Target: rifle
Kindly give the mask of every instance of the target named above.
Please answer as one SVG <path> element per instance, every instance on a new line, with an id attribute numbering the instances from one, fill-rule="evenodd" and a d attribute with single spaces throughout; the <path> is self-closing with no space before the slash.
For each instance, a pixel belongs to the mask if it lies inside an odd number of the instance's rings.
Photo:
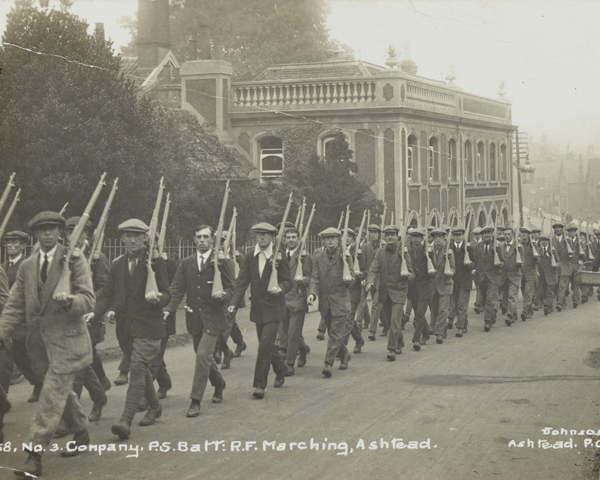
<path id="1" fill-rule="evenodd" d="M 394 212 L 392 211 L 391 215 L 390 224 L 393 225 L 394 225 Z"/>
<path id="2" fill-rule="evenodd" d="M 158 249 L 159 255 L 163 255 L 164 246 L 166 235 L 167 222 L 170 208 L 170 191 L 167 195 L 166 201 L 161 227 L 158 240 Z"/>
<path id="3" fill-rule="evenodd" d="M 449 257 L 450 259 L 450 244 L 452 236 L 453 228 L 453 217 L 451 216 L 449 220 L 450 220 L 450 229 L 448 233 L 447 240 L 445 255 L 445 263 L 444 274 L 448 276 L 452 276 L 453 274 L 451 267 Z"/>
<path id="4" fill-rule="evenodd" d="M 341 230 L 343 222 L 344 216 L 344 211 L 342 211 L 341 215 L 339 220 L 337 229 L 340 230 Z"/>
<path id="5" fill-rule="evenodd" d="M 103 186 L 105 185 L 104 180 L 107 172 L 103 173 L 83 214 L 80 218 L 75 228 L 69 238 L 69 247 L 63 261 L 63 268 L 58 282 L 54 291 L 54 296 L 55 296 L 61 293 L 71 294 L 71 275 L 70 262 L 77 245 L 79 239 L 84 229 L 89 217 L 91 211 L 98 197 Z"/>
<path id="6" fill-rule="evenodd" d="M 521 245 L 520 240 L 520 236 L 515 239 L 516 243 L 516 262 L 518 266 L 521 266 L 523 263 L 520 253 L 520 249 Z M 516 232 L 515 235 L 516 237 Z"/>
<path id="7" fill-rule="evenodd" d="M 310 227 L 313 217 L 315 210 L 315 205 L 314 203 L 311 212 L 309 216 L 307 224 L 302 237 L 299 250 L 300 254 L 294 279 L 297 283 L 303 279 L 302 263 L 302 259 L 306 254 L 305 250 L 308 236 Z"/>
<path id="8" fill-rule="evenodd" d="M 224 256 L 227 260 L 231 258 L 229 253 L 233 232 L 235 227 L 237 212 L 235 206 L 233 209 L 233 213 L 228 231 L 228 234 L 225 241 L 223 249 Z"/>
<path id="9" fill-rule="evenodd" d="M 0 240 L 1 240 L 5 232 L 6 225 L 7 225 L 12 215 L 17 203 L 20 199 L 19 198 L 21 190 L 22 189 L 19 189 L 16 194 L 7 212 L 7 213 L 0 226 Z"/>
<path id="10" fill-rule="evenodd" d="M 304 228 L 303 223 L 304 223 L 304 219 L 306 206 L 306 199 L 307 198 L 303 197 L 302 209 L 301 210 L 300 221 L 298 226 L 299 236 L 301 236 Z"/>
<path id="11" fill-rule="evenodd" d="M 354 271 L 357 276 L 360 273 L 359 258 L 360 249 L 359 248 L 359 243 L 362 237 L 363 230 L 367 216 L 367 211 L 365 210 L 362 217 L 361 224 L 359 229 L 356 243 L 355 248 L 355 253 L 353 265 Z"/>
<path id="12" fill-rule="evenodd" d="M 59 212 L 59 215 L 63 215 L 66 211 L 67 207 L 69 203 L 70 202 L 66 202 L 63 206 Z"/>
<path id="13" fill-rule="evenodd" d="M 105 229 L 109 212 L 117 189 L 118 177 L 113 181 L 113 185 L 100 219 L 92 237 L 92 244 L 88 260 L 91 264 L 95 259 L 96 254 L 102 247 Z"/>
<path id="14" fill-rule="evenodd" d="M 272 264 L 271 274 L 268 287 L 268 291 L 273 294 L 277 294 L 279 291 L 278 277 L 277 266 L 277 259 L 283 238 L 285 230 L 285 225 L 291 206 L 293 193 L 290 194 L 288 201 L 280 228 L 276 241 L 275 247 L 273 251 L 273 255 L 271 260 Z"/>
<path id="15" fill-rule="evenodd" d="M 408 249 L 405 246 L 405 241 L 406 233 L 404 230 L 404 218 L 400 218 L 400 227 L 401 231 L 400 244 L 401 267 L 401 271 L 400 273 L 401 277 L 409 277 L 409 272 L 407 268 L 406 253 L 408 253 Z"/>
<path id="16" fill-rule="evenodd" d="M 344 282 L 348 283 L 352 281 L 352 276 L 350 272 L 349 266 L 346 260 L 347 237 L 347 233 L 349 220 L 349 204 L 346 210 L 346 214 L 343 234 L 342 237 L 341 253 L 343 262 L 343 273 L 342 277 Z"/>
<path id="17" fill-rule="evenodd" d="M 295 222 L 295 228 L 298 229 L 299 227 L 300 219 L 302 208 L 302 207 L 303 206 L 299 205 L 297 214 Z"/>
<path id="18" fill-rule="evenodd" d="M 215 242 L 213 246 L 213 257 L 214 273 L 212 290 L 211 295 L 213 299 L 220 299 L 224 292 L 222 282 L 221 273 L 218 266 L 219 260 L 219 252 L 221 245 L 222 234 L 224 227 L 224 219 L 227 207 L 229 192 L 230 192 L 229 185 L 229 180 L 227 180 L 223 201 L 217 228 L 215 235 Z"/>
<path id="19" fill-rule="evenodd" d="M 2 210 L 4 205 L 13 186 L 15 186 L 13 182 L 14 178 L 16 174 L 14 171 L 11 175 L 7 184 L 0 199 L 0 211 Z"/>
<path id="20" fill-rule="evenodd" d="M 152 268 L 152 260 L 154 253 L 154 248 L 156 240 L 156 234 L 158 227 L 158 221 L 159 213 L 162 201 L 162 197 L 164 189 L 164 182 L 163 184 L 164 177 L 161 177 L 155 206 L 149 228 L 148 239 L 148 255 L 146 263 L 147 270 L 147 274 L 145 294 L 146 296 L 153 292 L 157 294 L 159 293 L 154 271 Z"/>
<path id="21" fill-rule="evenodd" d="M 579 247 L 579 254 L 582 258 L 583 257 L 585 256 L 585 252 L 581 243 L 580 237 L 582 222 L 582 221 L 580 218 L 578 225 L 577 239 Z M 586 237 L 587 239 L 587 234 Z"/>
<path id="22" fill-rule="evenodd" d="M 464 264 L 468 265 L 472 263 L 469 255 L 468 248 L 469 242 L 468 242 L 470 231 L 469 231 L 471 223 L 472 218 L 474 214 L 471 210 L 471 213 L 467 222 L 465 233 L 466 233 L 465 249 Z"/>
<path id="23" fill-rule="evenodd" d="M 497 217 L 495 222 L 493 222 L 494 227 L 493 242 L 494 262 L 494 266 L 499 267 L 497 266 L 501 266 L 501 262 L 498 255 L 497 250 L 497 223 L 498 219 Z"/>
<path id="24" fill-rule="evenodd" d="M 592 242 L 590 239 L 589 228 L 590 230 L 590 217 L 588 216 L 586 224 L 586 235 L 588 242 L 588 256 L 589 261 L 594 261 L 595 259 L 594 255 L 593 255 L 591 246 Z"/>
<path id="25" fill-rule="evenodd" d="M 232 247 L 234 258 L 234 274 L 235 278 L 237 278 L 239 271 L 239 267 L 237 259 L 235 258 L 237 255 L 236 231 L 237 223 L 237 213 L 236 211 L 236 215 L 234 218 L 234 224 L 232 236 Z"/>
<path id="26" fill-rule="evenodd" d="M 383 231 L 385 227 L 385 218 L 387 210 L 387 203 L 384 202 L 384 206 L 382 215 L 381 220 L 381 224 L 380 243 L 379 248 L 382 248 L 383 244 Z"/>

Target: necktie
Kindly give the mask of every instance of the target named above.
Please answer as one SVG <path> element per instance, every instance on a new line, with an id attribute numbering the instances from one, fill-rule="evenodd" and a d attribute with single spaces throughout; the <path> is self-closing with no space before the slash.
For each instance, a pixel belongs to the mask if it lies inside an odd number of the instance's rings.
<path id="1" fill-rule="evenodd" d="M 14 265 L 14 263 L 11 259 L 9 262 L 9 267 L 13 267 Z"/>
<path id="2" fill-rule="evenodd" d="M 202 256 L 200 258 L 200 269 L 201 271 L 204 267 L 205 263 L 205 258 L 206 257 Z"/>
<path id="3" fill-rule="evenodd" d="M 266 260 L 266 255 L 265 253 L 261 251 L 259 254 L 258 258 L 259 262 L 259 274 L 262 279 L 263 272 L 266 264 L 267 258 Z"/>
<path id="4" fill-rule="evenodd" d="M 45 254 L 43 254 L 44 259 L 43 262 L 41 272 L 41 279 L 43 283 L 45 283 L 47 279 L 48 259 L 47 255 Z"/>
<path id="5" fill-rule="evenodd" d="M 135 258 L 130 258 L 129 261 L 129 270 L 130 274 L 133 274 L 133 271 L 137 263 L 137 259 Z"/>
<path id="6" fill-rule="evenodd" d="M 489 245 L 486 244 L 485 249 L 485 255 L 487 256 L 489 252 Z"/>

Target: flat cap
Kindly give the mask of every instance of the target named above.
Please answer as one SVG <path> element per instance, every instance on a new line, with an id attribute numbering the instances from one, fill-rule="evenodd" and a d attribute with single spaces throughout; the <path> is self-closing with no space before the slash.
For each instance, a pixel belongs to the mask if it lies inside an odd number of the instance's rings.
<path id="1" fill-rule="evenodd" d="M 491 232 L 495 231 L 494 230 L 494 227 L 489 225 L 485 226 L 486 227 L 481 228 L 480 233 Z"/>
<path id="2" fill-rule="evenodd" d="M 446 235 L 446 231 L 441 228 L 434 228 L 430 233 L 431 236 L 442 235 L 440 236 Z"/>
<path id="3" fill-rule="evenodd" d="M 520 227 L 519 230 L 521 233 L 525 233 L 530 234 L 532 233 L 532 230 L 528 229 L 530 228 L 524 227 Z"/>
<path id="4" fill-rule="evenodd" d="M 398 233 L 399 231 L 399 227 L 396 225 L 388 225 L 384 227 L 383 232 L 384 233 L 393 232 Z"/>
<path id="5" fill-rule="evenodd" d="M 550 238 L 549 235 L 545 234 L 541 234 L 539 238 L 541 240 L 548 240 L 549 242 Z"/>
<path id="6" fill-rule="evenodd" d="M 531 229 L 531 233 L 541 233 L 541 229 L 538 227 L 532 227 Z"/>
<path id="7" fill-rule="evenodd" d="M 78 223 L 81 217 L 79 216 L 75 216 L 66 220 L 65 224 L 65 228 L 70 229 L 74 229 Z M 94 226 L 92 222 L 88 219 L 86 222 L 85 228 L 91 228 Z"/>
<path id="8" fill-rule="evenodd" d="M 295 224 L 290 222 L 286 222 L 285 224 L 285 228 L 296 228 Z M 282 222 L 278 222 L 280 223 L 277 223 L 276 228 L 278 230 L 280 229 Z"/>
<path id="9" fill-rule="evenodd" d="M 566 227 L 567 231 L 576 231 L 578 230 L 578 226 L 574 224 L 571 224 Z"/>
<path id="10" fill-rule="evenodd" d="M 419 236 L 424 237 L 425 235 L 423 231 L 417 228 L 412 227 L 408 229 L 408 234 L 412 236 Z"/>
<path id="11" fill-rule="evenodd" d="M 556 228 L 563 227 L 564 229 L 564 223 L 563 223 L 559 221 L 553 223 L 552 228 Z"/>
<path id="12" fill-rule="evenodd" d="M 464 228 L 460 227 L 456 228 L 455 227 L 452 231 L 453 234 L 464 234 L 465 230 Z"/>
<path id="13" fill-rule="evenodd" d="M 330 227 L 326 229 L 319 233 L 319 237 L 323 238 L 326 237 L 341 236 L 341 231 L 334 227 Z"/>
<path id="14" fill-rule="evenodd" d="M 262 222 L 252 226 L 251 230 L 254 232 L 277 234 L 278 230 L 270 224 L 266 222 Z"/>
<path id="15" fill-rule="evenodd" d="M 481 227 L 475 227 L 472 231 L 473 234 L 477 235 L 482 233 L 482 231 Z"/>
<path id="16" fill-rule="evenodd" d="M 381 228 L 380 226 L 375 224 L 372 224 L 368 226 L 367 230 L 370 231 L 374 231 L 381 232 Z"/>
<path id="17" fill-rule="evenodd" d="M 149 229 L 148 225 L 147 225 L 142 221 L 138 219 L 129 219 L 122 223 L 118 226 L 118 230 L 122 232 L 141 233 L 148 233 Z"/>
<path id="18" fill-rule="evenodd" d="M 27 233 L 20 231 L 13 231 L 6 233 L 3 238 L 5 240 L 19 240 L 23 242 L 24 243 L 28 243 L 29 241 L 29 236 Z"/>
<path id="19" fill-rule="evenodd" d="M 50 225 L 62 227 L 65 225 L 65 220 L 63 216 L 56 212 L 48 211 L 44 211 L 35 215 L 30 221 L 28 225 L 30 229 L 34 230 L 38 227 L 46 225 Z"/>
<path id="20" fill-rule="evenodd" d="M 354 237 L 356 237 L 356 233 L 353 229 L 349 228 L 347 229 L 347 233 L 353 236 Z M 345 229 L 342 229 L 341 232 L 343 233 Z"/>

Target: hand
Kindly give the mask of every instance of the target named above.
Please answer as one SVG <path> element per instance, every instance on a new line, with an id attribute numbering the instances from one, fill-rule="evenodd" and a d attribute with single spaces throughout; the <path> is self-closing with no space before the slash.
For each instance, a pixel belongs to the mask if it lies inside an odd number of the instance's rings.
<path id="1" fill-rule="evenodd" d="M 170 314 L 168 311 L 163 311 L 163 320 L 166 322 Z"/>
<path id="2" fill-rule="evenodd" d="M 276 287 L 274 287 L 268 290 L 268 293 L 275 296 L 279 295 L 282 291 L 282 289 L 278 286 Z"/>
<path id="3" fill-rule="evenodd" d="M 75 297 L 65 292 L 58 292 L 60 293 L 56 293 L 53 297 L 53 300 L 60 304 L 63 307 L 68 307 L 73 301 Z"/>
<path id="4" fill-rule="evenodd" d="M 476 269 L 473 269 L 472 272 L 473 275 L 476 275 Z"/>
<path id="5" fill-rule="evenodd" d="M 114 311 L 109 311 L 106 315 L 107 319 L 110 324 L 114 324 L 116 320 L 116 316 Z"/>
<path id="6" fill-rule="evenodd" d="M 368 292 L 372 290 L 373 288 L 373 284 L 369 283 L 368 282 L 365 286 L 365 291 Z"/>
<path id="7" fill-rule="evenodd" d="M 235 313 L 236 309 L 236 307 L 232 305 L 227 308 L 227 311 L 231 314 Z"/>
<path id="8" fill-rule="evenodd" d="M 224 291 L 219 291 L 212 295 L 212 298 L 215 300 L 221 301 L 225 300 L 226 294 Z"/>
<path id="9" fill-rule="evenodd" d="M 148 292 L 145 296 L 145 300 L 149 303 L 156 305 L 160 300 L 163 294 L 152 291 Z"/>
<path id="10" fill-rule="evenodd" d="M 189 313 L 193 313 L 193 309 L 187 305 L 185 307 L 185 311 Z"/>
<path id="11" fill-rule="evenodd" d="M 81 255 L 81 249 L 79 247 L 75 247 L 72 254 L 72 258 L 79 258 Z"/>
<path id="12" fill-rule="evenodd" d="M 95 317 L 95 315 L 93 312 L 87 313 L 89 314 L 84 315 L 84 319 L 86 323 L 86 324 L 90 325 L 93 321 Z"/>
<path id="13" fill-rule="evenodd" d="M 315 296 L 312 294 L 308 296 L 307 301 L 309 305 L 313 305 L 313 304 L 315 300 Z"/>

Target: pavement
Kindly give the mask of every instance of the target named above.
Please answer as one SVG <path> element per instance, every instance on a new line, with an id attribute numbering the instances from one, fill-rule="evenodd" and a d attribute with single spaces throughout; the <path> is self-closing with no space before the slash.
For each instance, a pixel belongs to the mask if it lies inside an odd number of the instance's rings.
<path id="1" fill-rule="evenodd" d="M 119 442 L 109 428 L 119 420 L 128 387 L 113 386 L 101 420 L 90 425 L 91 440 L 96 449 L 72 458 L 61 458 L 58 452 L 66 447 L 68 438 L 56 439 L 43 456 L 44 478 L 77 479 L 171 479 L 226 478 L 251 480 L 369 478 L 442 480 L 467 479 L 597 479 L 596 443 L 600 438 L 599 389 L 600 383 L 600 303 L 594 298 L 590 303 L 545 317 L 538 311 L 532 319 L 506 327 L 501 317 L 489 333 L 483 331 L 483 316 L 469 312 L 469 332 L 462 338 L 456 338 L 452 329 L 442 346 L 430 341 L 418 353 L 407 347 L 394 363 L 385 360 L 387 339 L 378 335 L 375 342 L 366 341 L 362 354 L 353 355 L 347 371 L 339 371 L 336 363 L 331 380 L 321 376 L 326 343 L 315 339 L 319 316 L 316 312 L 308 314 L 303 333 L 311 349 L 306 366 L 287 379 L 283 388 L 271 388 L 275 376 L 271 373 L 265 400 L 254 400 L 251 395 L 257 339 L 246 308 L 237 317 L 249 348 L 223 374 L 227 383 L 222 404 L 211 404 L 212 390 L 209 385 L 199 418 L 186 418 L 195 359 L 191 345 L 168 348 L 165 359 L 174 384 L 163 404 L 163 415 L 152 427 L 137 426 L 142 414 L 136 415 L 130 440 Z M 9 397 L 13 405 L 4 429 L 8 443 L 0 448 L 0 478 L 13 478 L 10 468 L 18 467 L 26 457 L 21 448 L 38 405 L 25 403 L 32 387 L 23 382 L 11 388 Z M 111 380 L 117 377 L 117 359 L 109 354 L 105 367 Z M 85 392 L 81 401 L 87 412 L 93 405 Z M 404 333 L 408 346 L 414 329 L 409 323 Z"/>

